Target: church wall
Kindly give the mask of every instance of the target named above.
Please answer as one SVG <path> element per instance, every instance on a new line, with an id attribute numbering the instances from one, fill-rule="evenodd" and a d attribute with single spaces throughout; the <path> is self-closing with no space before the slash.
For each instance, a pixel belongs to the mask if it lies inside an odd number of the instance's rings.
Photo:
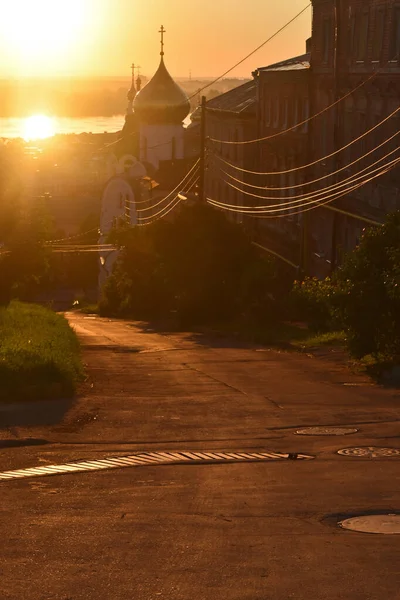
<path id="1" fill-rule="evenodd" d="M 118 221 L 126 221 L 128 217 L 131 226 L 137 223 L 137 215 L 134 204 L 135 200 L 135 196 L 131 186 L 128 181 L 121 177 L 113 177 L 107 184 L 104 190 L 102 198 L 102 206 L 100 224 L 100 232 L 99 244 L 107 243 L 107 235 Z M 111 275 L 113 267 L 118 256 L 118 251 L 116 251 L 102 253 L 99 258 L 100 263 L 99 268 L 99 291 L 101 291 L 108 277 Z"/>
<path id="2" fill-rule="evenodd" d="M 167 161 L 175 159 L 184 159 L 184 129 L 182 124 L 141 124 L 140 129 L 140 161 L 150 163 L 158 170 L 160 161 Z"/>

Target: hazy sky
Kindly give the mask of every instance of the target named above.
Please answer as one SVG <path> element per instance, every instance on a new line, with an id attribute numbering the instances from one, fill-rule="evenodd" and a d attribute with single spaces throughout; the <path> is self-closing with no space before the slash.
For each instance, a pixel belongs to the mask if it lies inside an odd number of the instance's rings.
<path id="1" fill-rule="evenodd" d="M 217 76 L 263 41 L 277 29 L 308 4 L 306 0 L 204 0 L 195 2 L 183 0 L 0 0 L 0 78 L 28 75 L 127 75 L 132 61 L 140 64 L 144 74 L 151 76 L 159 63 L 159 28 L 162 23 L 167 31 L 165 38 L 165 59 L 170 72 L 176 76 L 204 76 Z M 310 9 L 277 38 L 236 70 L 233 76 L 249 76 L 254 68 L 304 52 L 306 38 L 310 35 L 311 13 Z"/>

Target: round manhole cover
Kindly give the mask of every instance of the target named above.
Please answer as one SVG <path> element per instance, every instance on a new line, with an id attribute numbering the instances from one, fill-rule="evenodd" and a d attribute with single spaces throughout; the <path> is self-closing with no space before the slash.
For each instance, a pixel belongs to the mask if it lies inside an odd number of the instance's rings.
<path id="1" fill-rule="evenodd" d="M 297 430 L 296 433 L 298 435 L 319 436 L 342 435 L 347 435 L 357 433 L 358 430 L 354 428 L 336 427 L 324 427 L 318 426 L 320 427 L 309 427 Z"/>
<path id="2" fill-rule="evenodd" d="M 395 457 L 400 456 L 400 449 L 396 448 L 378 447 L 374 447 L 362 447 L 346 448 L 338 451 L 338 454 L 346 456 L 366 458 L 391 457 Z"/>
<path id="3" fill-rule="evenodd" d="M 390 535 L 396 534 L 400 534 L 400 515 L 396 514 L 389 514 L 387 515 L 373 515 L 356 517 L 347 519 L 339 523 L 341 527 L 348 530 L 366 533 Z"/>

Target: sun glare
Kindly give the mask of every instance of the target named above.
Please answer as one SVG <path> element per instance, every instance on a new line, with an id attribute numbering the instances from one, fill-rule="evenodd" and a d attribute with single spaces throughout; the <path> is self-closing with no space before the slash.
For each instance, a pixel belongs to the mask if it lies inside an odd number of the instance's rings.
<path id="1" fill-rule="evenodd" d="M 48 66 L 55 67 L 61 58 L 67 58 L 69 53 L 79 39 L 80 32 L 87 22 L 88 1 L 79 0 L 13 0 L 9 2 L 2 2 L 0 25 L 0 33 L 11 57 L 23 63 L 27 71 L 33 68 L 40 70 Z"/>
<path id="2" fill-rule="evenodd" d="M 43 115 L 37 115 L 29 117 L 25 120 L 23 130 L 23 138 L 27 141 L 31 141 L 41 139 L 45 139 L 51 137 L 55 135 L 55 124 L 54 120 L 50 117 Z"/>

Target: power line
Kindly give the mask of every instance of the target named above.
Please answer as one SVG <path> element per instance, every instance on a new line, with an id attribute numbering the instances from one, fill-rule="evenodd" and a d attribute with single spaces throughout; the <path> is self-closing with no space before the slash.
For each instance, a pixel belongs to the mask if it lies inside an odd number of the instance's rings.
<path id="1" fill-rule="evenodd" d="M 180 182 L 167 196 L 163 198 L 157 203 L 149 207 L 141 209 L 137 209 L 136 212 L 139 213 L 146 212 L 155 208 L 171 197 L 183 186 L 185 182 L 196 169 L 199 165 L 200 159 L 198 159 L 194 165 Z M 129 204 L 137 204 L 134 202 L 128 201 Z"/>
<path id="2" fill-rule="evenodd" d="M 140 223 L 135 226 L 146 226 L 151 224 L 165 217 L 180 204 L 181 200 L 180 195 L 177 195 L 173 202 L 170 203 L 170 206 L 176 200 L 176 204 L 166 211 L 162 216 L 147 223 Z M 198 179 L 196 179 L 189 189 L 188 189 L 186 193 L 188 194 L 198 182 Z M 159 211 L 162 212 L 164 211 Z M 155 216 L 154 214 L 153 217 Z"/>
<path id="3" fill-rule="evenodd" d="M 341 102 L 346 99 L 378 75 L 379 71 L 377 70 L 369 77 L 349 92 L 322 110 L 308 118 L 290 127 L 268 136 L 251 140 L 239 141 L 220 140 L 212 138 L 208 138 L 211 142 L 219 144 L 238 145 L 246 145 L 266 141 L 278 137 L 303 126 L 324 113 L 333 108 Z"/>
<path id="4" fill-rule="evenodd" d="M 281 255 L 275 251 L 260 244 L 256 242 L 252 242 L 252 245 L 261 249 L 276 257 L 285 262 L 291 266 L 296 269 L 299 269 L 299 266 L 294 263 L 288 259 Z"/>
<path id="5" fill-rule="evenodd" d="M 211 204 L 221 209 L 236 213 L 245 214 L 258 217 L 260 214 L 260 218 L 279 218 L 286 217 L 302 213 L 324 205 L 336 199 L 340 198 L 357 189 L 388 172 L 394 168 L 400 161 L 400 157 L 390 162 L 386 165 L 374 171 L 380 171 L 375 175 L 357 184 L 350 187 L 343 192 L 336 192 L 318 200 L 311 200 L 310 202 L 306 202 L 298 206 L 293 207 L 301 210 L 298 210 L 290 212 L 293 206 L 293 203 L 286 203 L 292 205 L 288 208 L 284 207 L 288 205 L 283 204 L 280 209 L 266 210 L 253 210 L 257 207 L 251 207 L 247 210 L 237 208 L 233 205 L 226 205 L 211 198 L 207 198 L 207 201 Z M 285 213 L 283 214 L 269 216 L 273 213 Z M 303 208 L 312 205 L 314 205 L 310 208 Z"/>
<path id="6" fill-rule="evenodd" d="M 222 173 L 234 181 L 240 183 L 244 186 L 249 188 L 270 191 L 281 191 L 290 189 L 303 188 L 333 176 L 345 170 L 369 156 L 394 139 L 400 132 L 396 131 L 397 132 L 363 155 L 358 157 L 353 161 L 336 170 L 337 171 L 330 172 L 320 177 L 313 180 L 289 186 L 276 187 L 262 186 L 257 186 L 236 178 L 220 167 L 218 167 Z"/>
<path id="7" fill-rule="evenodd" d="M 262 43 L 252 51 L 219 76 L 199 89 L 188 98 L 189 101 L 200 94 L 203 91 L 219 81 L 257 52 L 276 37 L 294 22 L 311 7 L 311 2 L 298 13 Z M 120 139 L 111 143 L 96 151 L 95 153 L 99 152 L 115 145 L 121 141 Z M 147 149 L 153 149 L 171 142 L 165 142 Z M 128 135 L 135 135 L 136 132 L 134 132 Z M 186 101 L 182 103 L 183 105 Z"/>
<path id="8" fill-rule="evenodd" d="M 174 203 L 177 198 L 178 194 L 175 194 L 175 196 L 171 202 L 166 206 L 158 212 L 152 215 L 145 217 L 140 217 L 141 222 L 142 221 L 146 221 L 154 218 L 161 214 L 164 210 L 168 208 Z M 196 184 L 194 183 L 191 187 L 190 190 Z M 198 173 L 195 173 L 195 177 L 197 174 Z M 197 182 L 198 178 L 198 176 L 196 180 Z M 191 183 L 190 181 L 189 184 Z"/>
<path id="9" fill-rule="evenodd" d="M 310 167 L 320 162 L 328 159 L 336 155 L 350 147 L 377 129 L 400 111 L 400 107 L 399 107 L 377 124 L 350 142 L 344 146 L 327 155 L 307 164 L 281 171 L 267 172 L 259 172 L 247 170 L 237 166 L 227 161 L 217 154 L 213 153 L 214 156 L 232 168 L 241 172 L 256 175 L 278 175 L 287 174 Z"/>
<path id="10" fill-rule="evenodd" d="M 258 205 L 254 207 L 259 209 L 266 208 L 270 208 L 278 206 L 282 206 L 282 201 L 290 200 L 290 202 L 283 202 L 288 205 L 292 204 L 294 205 L 308 199 L 317 197 L 320 195 L 332 190 L 344 187 L 361 178 L 356 176 L 369 170 L 386 159 L 393 154 L 399 151 L 400 147 L 396 147 L 396 148 L 370 165 L 362 169 L 358 172 L 338 182 L 307 194 L 303 194 L 291 196 L 282 196 L 280 203 L 275 205 L 271 204 L 265 205 L 267 206 Z M 224 179 L 222 180 L 225 184 L 243 194 L 254 198 L 266 200 L 278 200 L 278 196 L 271 197 L 254 194 L 241 189 L 235 186 Z M 238 208 L 249 208 L 249 205 L 234 205 Z"/>
<path id="11" fill-rule="evenodd" d="M 219 76 L 212 81 L 205 85 L 201 88 L 196 91 L 193 95 L 189 97 L 189 101 L 190 100 L 212 85 L 213 85 L 219 81 L 236 68 L 257 52 L 276 37 L 288 27 L 295 21 L 312 6 L 310 2 L 297 14 L 267 39 L 256 48 Z"/>

